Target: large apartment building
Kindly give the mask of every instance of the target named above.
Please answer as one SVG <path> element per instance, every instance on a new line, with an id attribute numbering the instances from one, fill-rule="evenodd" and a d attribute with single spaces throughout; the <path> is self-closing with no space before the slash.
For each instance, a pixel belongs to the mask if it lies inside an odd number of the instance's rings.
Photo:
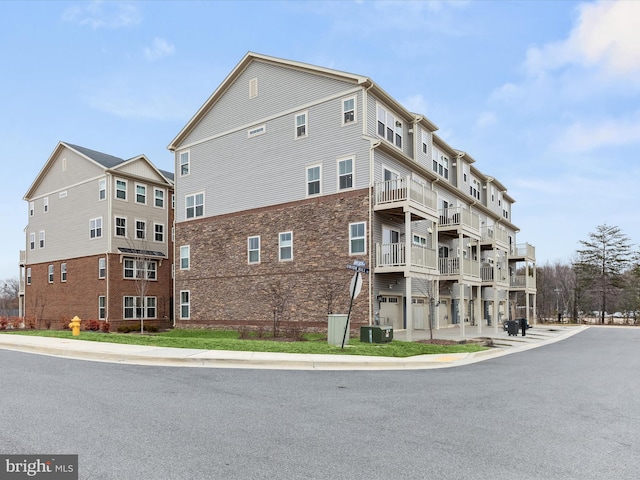
<path id="1" fill-rule="evenodd" d="M 171 317 L 173 245 L 172 241 L 173 211 L 173 174 L 159 170 L 143 155 L 126 160 L 60 141 L 23 198 L 28 204 L 28 224 L 25 229 L 26 247 L 20 254 L 20 313 L 30 323 L 40 328 L 64 326 L 74 315 L 84 320 L 106 320 L 114 325 L 141 320 L 169 323 Z"/>
<path id="2" fill-rule="evenodd" d="M 423 115 L 410 112 L 368 77 L 248 52 L 168 146 L 175 153 L 176 221 L 175 309 L 177 326 L 242 326 L 268 325 L 276 318 L 309 328 L 326 328 L 327 313 L 346 313 L 349 301 L 350 264 L 364 262 L 369 271 L 352 310 L 352 326 L 381 322 L 408 331 L 457 325 L 497 325 L 511 316 L 535 318 L 535 248 L 515 239 L 519 231 L 511 216 L 514 200 L 500 181 L 482 172 L 471 155 L 453 147 L 435 133 L 438 127 Z"/>

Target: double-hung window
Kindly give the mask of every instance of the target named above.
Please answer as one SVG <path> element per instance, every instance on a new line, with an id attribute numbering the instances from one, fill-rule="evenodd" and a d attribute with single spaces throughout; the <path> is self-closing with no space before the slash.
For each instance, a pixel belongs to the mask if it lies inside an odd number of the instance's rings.
<path id="1" fill-rule="evenodd" d="M 185 245 L 180 247 L 180 269 L 183 270 L 189 270 L 190 268 L 190 247 L 189 245 Z"/>
<path id="2" fill-rule="evenodd" d="M 253 236 L 248 238 L 247 246 L 248 252 L 248 264 L 255 264 L 260 263 L 260 236 Z"/>
<path id="3" fill-rule="evenodd" d="M 61 263 L 61 282 L 66 282 L 67 280 L 67 264 L 65 263 Z"/>
<path id="4" fill-rule="evenodd" d="M 190 319 L 190 291 L 186 290 L 180 292 L 180 319 Z"/>
<path id="5" fill-rule="evenodd" d="M 99 182 L 99 200 L 101 201 L 106 199 L 106 179 L 100 179 Z"/>
<path id="6" fill-rule="evenodd" d="M 54 279 L 54 265 L 48 265 L 48 283 L 53 283 Z"/>
<path id="7" fill-rule="evenodd" d="M 136 220 L 136 239 L 144 240 L 146 237 L 146 222 L 141 220 Z"/>
<path id="8" fill-rule="evenodd" d="M 102 279 L 106 278 L 106 258 L 102 257 L 103 258 L 99 258 L 99 265 L 98 270 L 99 276 L 97 278 Z"/>
<path id="9" fill-rule="evenodd" d="M 115 235 L 119 237 L 126 237 L 126 218 L 124 217 L 115 217 Z"/>
<path id="10" fill-rule="evenodd" d="M 146 205 L 146 193 L 147 189 L 146 185 L 136 184 L 136 203 Z"/>
<path id="11" fill-rule="evenodd" d="M 353 187 L 353 158 L 346 158 L 338 161 L 338 167 L 339 189 L 349 189 Z"/>
<path id="12" fill-rule="evenodd" d="M 154 240 L 155 242 L 164 243 L 164 224 L 160 224 L 156 223 L 154 225 Z"/>
<path id="13" fill-rule="evenodd" d="M 302 112 L 295 115 L 295 125 L 296 131 L 295 138 L 300 138 L 308 136 L 307 119 L 307 112 Z"/>
<path id="14" fill-rule="evenodd" d="M 350 241 L 349 246 L 349 254 L 366 254 L 366 222 L 360 222 L 358 223 L 351 223 L 349 226 L 349 237 Z"/>
<path id="15" fill-rule="evenodd" d="M 154 203 L 155 207 L 162 208 L 164 208 L 164 194 L 165 194 L 164 190 L 155 188 L 157 189 L 154 189 Z"/>
<path id="16" fill-rule="evenodd" d="M 321 193 L 321 165 L 314 165 L 316 166 L 307 167 L 307 196 L 317 195 Z"/>
<path id="17" fill-rule="evenodd" d="M 98 238 L 102 237 L 102 217 L 97 217 L 99 218 L 91 219 L 90 222 L 90 238 Z"/>
<path id="18" fill-rule="evenodd" d="M 402 149 L 402 137 L 403 129 L 402 122 L 380 105 L 377 106 L 377 134 L 397 147 Z"/>
<path id="19" fill-rule="evenodd" d="M 98 320 L 102 320 L 106 319 L 106 297 L 104 296 L 99 296 L 98 299 Z"/>
<path id="20" fill-rule="evenodd" d="M 127 182 L 124 180 L 117 179 L 116 182 L 115 189 L 116 187 L 116 198 L 122 200 L 126 200 L 127 198 Z"/>
<path id="21" fill-rule="evenodd" d="M 45 248 L 45 231 L 40 231 L 39 234 L 39 248 Z"/>
<path id="22" fill-rule="evenodd" d="M 44 197 L 43 202 L 43 211 L 44 213 L 48 213 L 49 209 L 49 197 Z"/>
<path id="23" fill-rule="evenodd" d="M 31 285 L 32 279 L 32 271 L 31 267 L 28 267 L 26 270 L 26 283 L 27 285 Z"/>
<path id="24" fill-rule="evenodd" d="M 36 240 L 36 236 L 35 232 L 31 232 L 33 233 L 30 233 L 30 250 L 35 250 Z"/>
<path id="25" fill-rule="evenodd" d="M 343 109 L 343 124 L 347 124 L 355 122 L 355 96 L 347 99 L 343 99 L 342 103 Z"/>
<path id="26" fill-rule="evenodd" d="M 195 218 L 204 216 L 204 193 L 195 194 L 186 196 L 186 219 Z"/>
<path id="27" fill-rule="evenodd" d="M 292 232 L 283 232 L 279 234 L 279 261 L 289 261 L 293 259 L 293 237 Z"/>
<path id="28" fill-rule="evenodd" d="M 179 154 L 180 168 L 179 167 L 180 176 L 185 176 L 189 174 L 190 172 L 190 151 L 186 151 Z"/>

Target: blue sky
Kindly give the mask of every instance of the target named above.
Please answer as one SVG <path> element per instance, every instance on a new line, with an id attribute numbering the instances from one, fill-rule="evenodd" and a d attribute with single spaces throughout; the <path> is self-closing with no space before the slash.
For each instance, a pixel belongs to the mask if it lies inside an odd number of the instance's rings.
<path id="1" fill-rule="evenodd" d="M 124 158 L 143 153 L 161 169 L 174 169 L 168 144 L 248 50 L 368 76 L 409 109 L 424 114 L 440 128 L 437 133 L 451 145 L 472 155 L 481 171 L 500 180 L 516 200 L 511 217 L 521 230 L 516 241 L 535 245 L 539 264 L 569 261 L 582 240 L 600 224 L 618 225 L 636 246 L 640 241 L 639 160 L 640 134 L 640 1 L 575 2 L 571 1 L 494 1 L 416 2 L 385 1 L 199 2 L 0 2 L 0 136 L 5 158 L 0 164 L 3 192 L 0 215 L 4 228 L 0 240 L 0 280 L 18 277 L 19 250 L 26 248 L 23 229 L 27 223 L 27 204 L 21 199 L 59 141 L 65 141 Z"/>

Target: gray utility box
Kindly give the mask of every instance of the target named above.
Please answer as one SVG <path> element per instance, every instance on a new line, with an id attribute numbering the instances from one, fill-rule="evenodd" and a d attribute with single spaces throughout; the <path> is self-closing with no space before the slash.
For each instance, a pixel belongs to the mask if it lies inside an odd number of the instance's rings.
<path id="1" fill-rule="evenodd" d="M 344 344 L 349 344 L 349 326 L 347 326 L 348 316 L 347 314 L 330 314 L 328 317 L 328 343 L 334 345 L 342 345 L 344 337 Z M 345 335 L 345 327 L 347 327 L 346 338 Z"/>
<path id="2" fill-rule="evenodd" d="M 362 326 L 360 329 L 360 341 L 363 343 L 390 343 L 393 339 L 393 327 L 389 326 Z"/>

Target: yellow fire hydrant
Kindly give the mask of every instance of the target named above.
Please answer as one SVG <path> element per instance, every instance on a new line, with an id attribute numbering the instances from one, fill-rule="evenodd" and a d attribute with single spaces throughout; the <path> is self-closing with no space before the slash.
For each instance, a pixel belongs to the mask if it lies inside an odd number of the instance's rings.
<path id="1" fill-rule="evenodd" d="M 72 336 L 79 336 L 80 334 L 80 329 L 81 319 L 77 316 L 75 316 L 71 321 L 70 325 L 69 323 L 69 328 L 73 329 L 72 330 Z"/>

